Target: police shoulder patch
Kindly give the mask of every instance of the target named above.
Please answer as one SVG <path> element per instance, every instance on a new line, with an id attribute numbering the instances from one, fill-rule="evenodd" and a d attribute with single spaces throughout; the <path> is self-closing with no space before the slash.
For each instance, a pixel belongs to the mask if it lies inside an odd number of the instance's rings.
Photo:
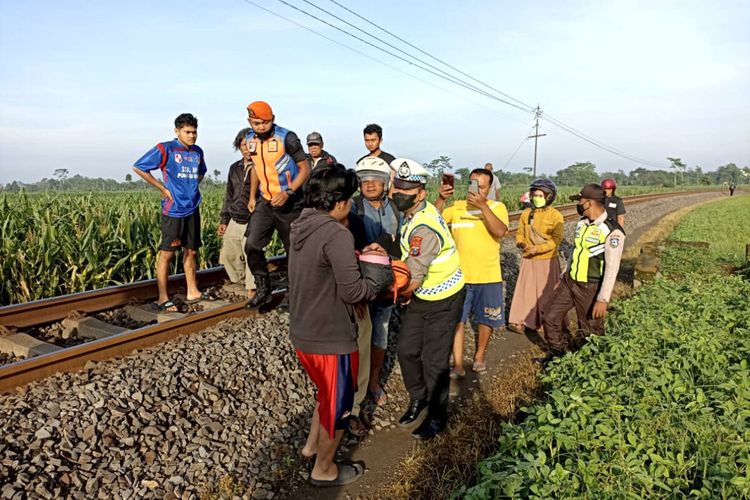
<path id="1" fill-rule="evenodd" d="M 421 252 L 422 237 L 415 236 L 410 239 L 410 255 L 415 256 L 420 256 Z"/>
<path id="2" fill-rule="evenodd" d="M 620 243 L 620 239 L 618 238 L 611 238 L 610 241 L 610 245 L 612 248 L 616 248 L 618 247 Z"/>

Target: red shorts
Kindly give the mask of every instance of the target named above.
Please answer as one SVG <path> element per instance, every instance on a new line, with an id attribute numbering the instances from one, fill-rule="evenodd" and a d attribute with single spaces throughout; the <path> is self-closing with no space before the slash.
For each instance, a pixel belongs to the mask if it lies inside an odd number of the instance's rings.
<path id="1" fill-rule="evenodd" d="M 320 425 L 326 430 L 332 440 L 336 429 L 346 429 L 346 422 L 351 412 L 353 405 L 354 394 L 357 388 L 358 361 L 359 356 L 357 351 L 347 354 L 314 354 L 306 353 L 296 350 L 297 356 L 308 375 L 317 388 L 317 400 L 319 404 Z"/>

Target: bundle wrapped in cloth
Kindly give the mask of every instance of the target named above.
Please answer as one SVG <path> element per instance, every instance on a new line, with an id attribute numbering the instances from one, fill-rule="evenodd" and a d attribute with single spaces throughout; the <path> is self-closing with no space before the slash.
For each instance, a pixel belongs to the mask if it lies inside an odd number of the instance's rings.
<path id="1" fill-rule="evenodd" d="M 403 261 L 396 260 L 392 260 L 387 256 L 382 255 L 378 253 L 367 253 L 358 255 L 360 269 L 363 277 L 371 288 L 377 291 L 379 298 L 387 295 L 390 299 L 391 293 L 395 303 L 399 291 L 410 283 L 410 274 L 408 268 Z"/>

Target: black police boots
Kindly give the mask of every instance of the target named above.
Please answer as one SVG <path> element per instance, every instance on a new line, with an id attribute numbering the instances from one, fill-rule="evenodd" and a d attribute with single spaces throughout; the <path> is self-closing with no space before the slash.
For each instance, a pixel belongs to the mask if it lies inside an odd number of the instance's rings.
<path id="1" fill-rule="evenodd" d="M 256 287 L 256 295 L 246 303 L 245 308 L 250 309 L 265 305 L 271 302 L 273 299 L 271 292 L 271 286 L 270 277 L 267 275 L 254 275 Z"/>
<path id="2" fill-rule="evenodd" d="M 412 399 L 407 410 L 404 414 L 399 420 L 399 426 L 407 426 L 416 421 L 427 407 L 429 403 L 425 400 L 416 400 Z"/>
<path id="3" fill-rule="evenodd" d="M 433 438 L 445 429 L 447 424 L 447 417 L 435 417 L 429 414 L 424 420 L 412 433 L 412 437 L 419 440 L 428 440 Z"/>

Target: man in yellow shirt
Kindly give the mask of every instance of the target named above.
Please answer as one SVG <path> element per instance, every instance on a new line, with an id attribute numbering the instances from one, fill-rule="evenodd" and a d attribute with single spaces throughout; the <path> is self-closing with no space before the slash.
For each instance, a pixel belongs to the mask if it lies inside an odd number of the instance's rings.
<path id="1" fill-rule="evenodd" d="M 461 320 L 456 328 L 453 347 L 454 367 L 451 373 L 452 378 L 464 377 L 465 373 L 463 366 L 464 323 L 472 314 L 479 325 L 479 338 L 472 369 L 479 374 L 486 371 L 485 355 L 492 329 L 504 324 L 503 303 L 503 287 L 500 263 L 500 241 L 508 230 L 509 220 L 507 209 L 502 202 L 487 199 L 492 186 L 493 173 L 487 169 L 481 168 L 471 171 L 469 189 L 466 200 L 460 200 L 441 212 L 450 229 L 459 254 L 460 264 L 466 283 L 466 293 Z M 453 194 L 453 187 L 444 183 L 440 188 L 436 208 L 442 209 L 447 198 Z"/>

